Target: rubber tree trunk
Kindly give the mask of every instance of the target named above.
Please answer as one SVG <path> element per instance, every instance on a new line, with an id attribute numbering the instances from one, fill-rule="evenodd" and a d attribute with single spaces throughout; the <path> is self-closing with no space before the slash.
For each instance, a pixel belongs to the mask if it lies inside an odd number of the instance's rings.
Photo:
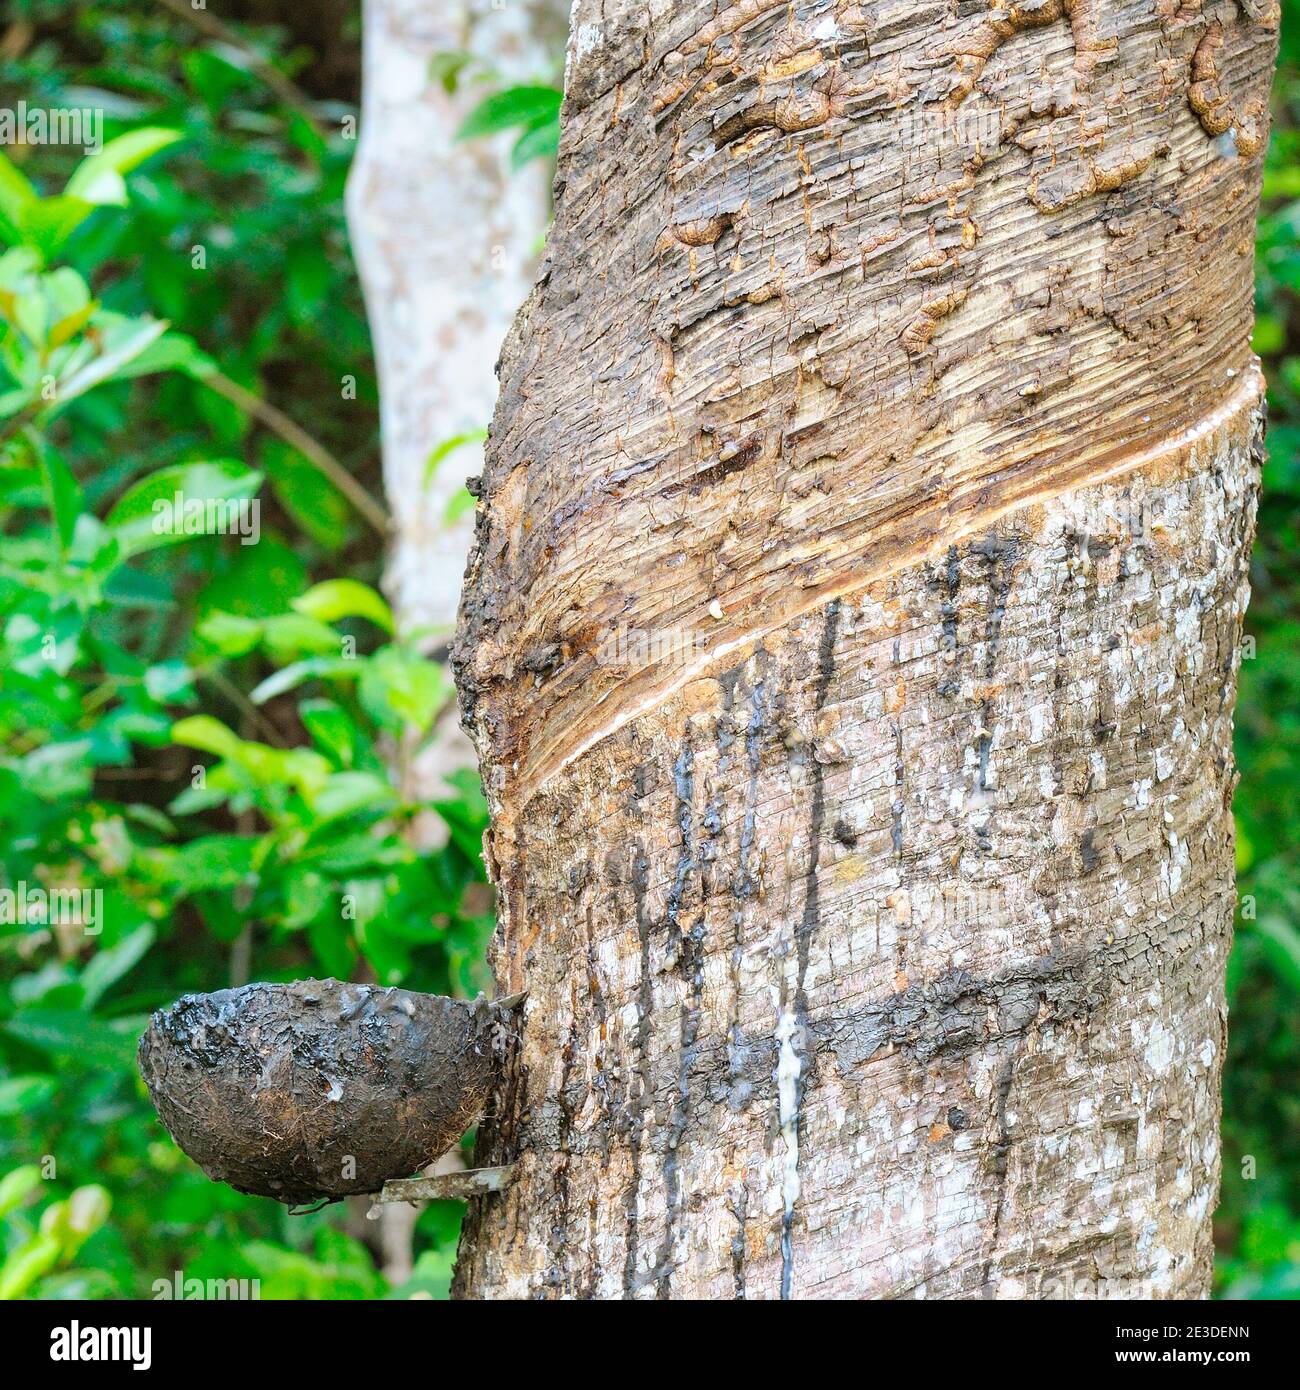
<path id="1" fill-rule="evenodd" d="M 462 617 L 458 679 L 495 815 L 486 850 L 502 901 L 494 963 L 502 990 L 529 989 L 522 1043 L 481 1136 L 481 1161 L 517 1163 L 515 1184 L 470 1213 L 456 1283 L 461 1296 L 1203 1296 L 1210 1281 L 1225 1024 L 1223 979 L 1234 914 L 1231 723 L 1262 435 L 1261 381 L 1250 349 L 1253 233 L 1278 11 L 1265 4 L 1043 2 L 1023 5 L 578 2 L 570 49 L 557 214 L 541 279 L 508 344 Z"/>

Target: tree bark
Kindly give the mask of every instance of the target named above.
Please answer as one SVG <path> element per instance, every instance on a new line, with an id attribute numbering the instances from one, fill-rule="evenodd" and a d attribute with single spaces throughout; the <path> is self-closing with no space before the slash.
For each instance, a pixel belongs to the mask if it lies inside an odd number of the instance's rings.
<path id="1" fill-rule="evenodd" d="M 502 900 L 493 963 L 502 991 L 529 990 L 521 1041 L 480 1136 L 479 1162 L 518 1165 L 509 1190 L 471 1205 L 456 1282 L 462 1297 L 1188 1297 L 1209 1291 L 1233 884 L 1231 721 L 1262 435 L 1261 377 L 1250 350 L 1253 230 L 1278 10 L 1269 3 L 797 4 L 579 0 L 573 20 L 554 228 L 541 278 L 507 346 L 462 614 L 457 679 L 494 814 L 485 852 Z"/>

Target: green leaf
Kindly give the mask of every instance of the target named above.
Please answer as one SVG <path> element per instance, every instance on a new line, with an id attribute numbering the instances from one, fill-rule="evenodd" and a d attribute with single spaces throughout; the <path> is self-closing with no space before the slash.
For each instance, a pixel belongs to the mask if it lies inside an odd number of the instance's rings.
<path id="1" fill-rule="evenodd" d="M 354 579 L 330 579 L 317 584 L 291 603 L 296 611 L 325 623 L 332 623 L 347 617 L 364 617 L 391 634 L 394 629 L 393 615 L 388 605 L 373 588 Z"/>
<path id="2" fill-rule="evenodd" d="M 249 740 L 240 744 L 233 761 L 260 786 L 280 789 L 290 785 L 298 789 L 310 805 L 333 772 L 327 760 L 313 751 L 304 748 L 278 749 Z"/>
<path id="3" fill-rule="evenodd" d="M 455 1244 L 454 1238 L 444 1247 L 425 1250 L 416 1261 L 411 1277 L 385 1295 L 386 1300 L 409 1300 L 417 1297 L 437 1301 L 447 1301 L 450 1297 L 450 1288 L 455 1262 Z"/>
<path id="4" fill-rule="evenodd" d="M 197 602 L 201 613 L 219 609 L 229 613 L 258 618 L 264 618 L 284 613 L 293 598 L 305 591 L 310 581 L 303 558 L 274 536 L 263 533 L 257 545 L 237 547 L 223 571 L 200 591 Z"/>
<path id="5" fill-rule="evenodd" d="M 245 882 L 253 875 L 264 846 L 260 840 L 245 836 L 219 834 L 200 837 L 180 847 L 170 862 L 168 876 L 182 894 L 233 888 Z"/>
<path id="6" fill-rule="evenodd" d="M 212 716 L 201 714 L 186 717 L 174 723 L 171 732 L 172 741 L 176 744 L 194 748 L 228 760 L 235 757 L 242 742 L 233 731 Z"/>
<path id="7" fill-rule="evenodd" d="M 402 647 L 392 645 L 379 649 L 366 663 L 358 693 L 364 707 L 378 722 L 396 733 L 405 725 L 422 732 L 428 729 L 447 693 L 447 679 L 441 667 Z"/>
<path id="8" fill-rule="evenodd" d="M 356 758 L 359 733 L 350 715 L 337 703 L 324 699 L 309 699 L 301 702 L 298 709 L 300 719 L 318 749 L 331 758 L 343 769 L 351 768 Z"/>
<path id="9" fill-rule="evenodd" d="M 1292 924 L 1280 916 L 1270 914 L 1261 917 L 1255 926 L 1253 933 L 1260 941 L 1265 953 L 1280 980 L 1284 981 L 1294 995 L 1300 996 L 1300 934 Z"/>
<path id="10" fill-rule="evenodd" d="M 40 1187 L 42 1179 L 39 1167 L 33 1163 L 12 1170 L 0 1180 L 0 1218 L 4 1217 L 24 1202 L 29 1195 Z"/>
<path id="11" fill-rule="evenodd" d="M 115 336 L 115 343 L 67 378 L 58 382 L 56 409 L 61 408 L 98 385 L 125 374 L 125 369 L 166 331 L 166 321 L 142 320 L 129 326 L 129 331 Z"/>
<path id="12" fill-rule="evenodd" d="M 476 505 L 476 499 L 465 487 L 461 487 L 450 498 L 445 509 L 443 521 L 445 525 L 451 525 L 463 515 L 473 510 Z"/>
<path id="13" fill-rule="evenodd" d="M 1272 315 L 1262 313 L 1257 316 L 1252 341 L 1253 351 L 1262 356 L 1270 356 L 1283 350 L 1286 342 L 1286 330 L 1284 325 L 1279 319 Z"/>
<path id="14" fill-rule="evenodd" d="M 0 393 L 0 419 L 10 419 L 32 406 L 35 401 L 35 391 L 31 389 L 19 389 Z"/>
<path id="15" fill-rule="evenodd" d="M 249 697 L 253 703 L 259 705 L 298 686 L 308 679 L 354 677 L 362 673 L 365 665 L 362 661 L 340 657 L 312 657 L 289 665 L 274 673 L 256 686 Z"/>
<path id="16" fill-rule="evenodd" d="M 301 613 L 277 614 L 262 620 L 262 641 L 275 662 L 288 662 L 304 656 L 321 656 L 340 652 L 342 637 L 336 630 L 316 618 Z"/>
<path id="17" fill-rule="evenodd" d="M 44 1274 L 54 1267 L 62 1252 L 62 1245 L 56 1236 L 40 1232 L 9 1254 L 0 1267 L 0 1300 L 11 1300 L 19 1297 Z"/>
<path id="18" fill-rule="evenodd" d="M 119 1070 L 131 1067 L 139 1035 L 148 1018 L 117 1019 L 106 1022 L 87 1016 L 84 1012 L 48 1009 L 26 1009 L 0 1024 L 0 1030 L 33 1047 L 57 1057 L 70 1059 L 85 1067 L 108 1066 Z"/>
<path id="19" fill-rule="evenodd" d="M 0 290 L 11 293 L 22 288 L 41 268 L 41 258 L 34 248 L 23 246 L 17 246 L 0 255 Z M 0 153 L 0 171 L 4 166 L 4 157 Z M 4 182 L 0 176 L 0 186 Z"/>
<path id="20" fill-rule="evenodd" d="M 56 322 L 69 315 L 77 314 L 94 304 L 90 289 L 83 277 L 70 267 L 59 267 L 42 278 L 41 284 L 55 316 Z"/>
<path id="21" fill-rule="evenodd" d="M 337 819 L 363 811 L 387 812 L 396 804 L 397 798 L 392 786 L 385 779 L 374 773 L 355 771 L 347 771 L 333 774 L 316 796 L 312 807 L 318 818 L 325 821 Z"/>
<path id="22" fill-rule="evenodd" d="M 118 542 L 125 557 L 187 539 L 191 535 L 237 530 L 247 524 L 247 503 L 255 496 L 263 477 L 234 459 L 179 464 L 158 470 L 130 488 L 111 509 L 105 521 Z M 227 504 L 244 503 L 243 508 Z"/>
<path id="23" fill-rule="evenodd" d="M 195 628 L 196 636 L 216 649 L 222 656 L 230 657 L 242 656 L 255 649 L 261 640 L 262 632 L 262 621 L 217 609 L 207 615 Z"/>
<path id="24" fill-rule="evenodd" d="M 211 111 L 217 112 L 237 91 L 248 86 L 250 75 L 221 53 L 201 48 L 190 48 L 182 57 L 181 61 L 187 80 Z"/>
<path id="25" fill-rule="evenodd" d="M 86 160 L 74 174 L 74 181 L 78 183 L 75 189 L 68 187 L 60 197 L 62 201 L 69 202 L 74 199 L 93 207 L 108 206 L 124 207 L 129 201 L 125 180 L 119 172 L 107 166 L 101 166 L 78 180 L 75 175 L 81 170 L 85 170 L 91 161 Z"/>
<path id="26" fill-rule="evenodd" d="M 66 552 L 72 543 L 77 521 L 84 508 L 81 489 L 61 455 L 55 451 L 39 433 L 30 430 L 29 435 L 40 460 L 47 502 L 54 520 L 61 548 Z"/>
<path id="27" fill-rule="evenodd" d="M 49 323 L 49 305 L 45 294 L 36 288 L 17 295 L 14 305 L 14 318 L 21 333 L 33 347 L 42 348 L 46 340 Z"/>
<path id="28" fill-rule="evenodd" d="M 348 835 L 321 846 L 310 856 L 325 873 L 342 876 L 375 871 L 405 861 L 411 854 L 410 848 L 389 838 L 380 838 L 370 833 Z"/>
<path id="29" fill-rule="evenodd" d="M 560 126 L 557 120 L 537 125 L 524 131 L 512 147 L 510 159 L 511 170 L 516 172 L 534 159 L 554 160 L 558 152 L 560 136 Z"/>
<path id="30" fill-rule="evenodd" d="M 120 201 L 114 198 L 98 197 L 97 193 L 110 191 L 113 186 L 111 176 L 117 176 L 117 183 L 121 184 L 120 176 L 130 171 L 159 151 L 183 138 L 181 130 L 161 127 L 144 127 L 126 133 L 105 143 L 102 148 L 82 161 L 74 171 L 65 188 L 64 194 L 82 198 L 90 202 Z M 126 202 L 124 187 L 120 202 Z"/>
<path id="31" fill-rule="evenodd" d="M 452 840 L 472 862 L 478 862 L 482 855 L 483 843 L 483 834 L 487 824 L 486 813 L 478 814 L 477 809 L 461 801 L 437 800 L 431 804 L 447 825 Z"/>
<path id="32" fill-rule="evenodd" d="M 260 462 L 282 506 L 313 540 L 331 551 L 339 550 L 347 541 L 353 522 L 352 504 L 304 455 L 278 438 L 268 437 L 263 441 L 260 452 Z"/>
<path id="33" fill-rule="evenodd" d="M 193 684 L 194 673 L 188 665 L 178 660 L 170 660 L 152 664 L 145 670 L 144 685 L 149 698 L 158 704 L 187 703 L 194 699 Z"/>
<path id="34" fill-rule="evenodd" d="M 147 952 L 157 936 L 154 927 L 147 924 L 136 929 L 111 948 L 100 950 L 82 971 L 81 980 L 87 1009 L 92 1009 L 106 991 L 119 979 L 132 969 Z"/>
<path id="35" fill-rule="evenodd" d="M 51 1100 L 59 1091 L 53 1076 L 34 1074 L 7 1078 L 0 1081 L 0 1116 L 5 1117 L 21 1114 L 34 1110 Z"/>
<path id="36" fill-rule="evenodd" d="M 65 1211 L 66 1232 L 71 1236 L 75 1247 L 67 1253 L 74 1253 L 76 1248 L 105 1223 L 111 1210 L 112 1198 L 107 1189 L 99 1184 L 79 1186 L 70 1194 Z"/>
<path id="37" fill-rule="evenodd" d="M 488 430 L 481 429 L 456 434 L 443 441 L 432 450 L 427 461 L 422 485 L 428 486 L 443 461 L 455 451 L 468 444 L 485 442 L 488 437 Z"/>
<path id="38" fill-rule="evenodd" d="M 150 344 L 130 362 L 124 365 L 117 373 L 119 380 L 170 371 L 177 371 L 199 381 L 217 369 L 215 361 L 204 353 L 190 337 L 170 329 Z"/>
<path id="39" fill-rule="evenodd" d="M 408 944 L 395 937 L 387 930 L 384 922 L 376 918 L 359 919 L 356 926 L 356 937 L 364 955 L 374 970 L 379 982 L 386 986 L 400 984 L 411 971 L 411 956 Z"/>
<path id="40" fill-rule="evenodd" d="M 37 200 L 25 208 L 20 217 L 17 231 L 21 241 L 37 250 L 45 261 L 53 259 L 76 229 L 101 205 L 84 199 L 65 195 L 58 195 Z"/>
<path id="41" fill-rule="evenodd" d="M 430 80 L 441 85 L 448 95 L 454 95 L 458 86 L 460 75 L 473 58 L 471 53 L 461 50 L 441 50 L 434 53 L 430 59 L 428 71 Z"/>
<path id="42" fill-rule="evenodd" d="M 464 140 L 493 133 L 521 125 L 532 127 L 557 119 L 563 95 L 557 88 L 538 85 L 511 87 L 491 95 L 469 112 L 456 133 L 456 140 Z"/>
<path id="43" fill-rule="evenodd" d="M 196 815 L 224 804 L 230 795 L 229 788 L 221 788 L 213 786 L 188 787 L 174 798 L 168 805 L 168 809 L 173 815 L 180 816 Z"/>
<path id="44" fill-rule="evenodd" d="M 0 151 L 0 235 L 13 246 L 23 242 L 22 227 L 24 218 L 30 207 L 39 200 L 30 182 L 2 151 Z"/>
<path id="45" fill-rule="evenodd" d="M 306 927 L 306 935 L 318 962 L 325 973 L 340 979 L 349 978 L 355 965 L 356 955 L 347 926 L 336 909 L 333 913 L 323 913 L 310 921 Z"/>
<path id="46" fill-rule="evenodd" d="M 207 715 L 195 715 L 176 722 L 172 727 L 173 742 L 214 754 L 244 773 L 258 786 L 280 788 L 290 785 L 295 787 L 310 801 L 326 783 L 333 772 L 327 760 L 319 754 L 304 748 L 279 749 L 259 742 L 241 739 L 219 721 Z M 215 785 L 220 769 L 209 774 L 209 782 Z"/>
<path id="47" fill-rule="evenodd" d="M 61 346 L 70 340 L 87 325 L 99 307 L 98 301 L 92 300 L 69 312 L 52 324 L 49 331 L 47 345 L 52 350 Z"/>

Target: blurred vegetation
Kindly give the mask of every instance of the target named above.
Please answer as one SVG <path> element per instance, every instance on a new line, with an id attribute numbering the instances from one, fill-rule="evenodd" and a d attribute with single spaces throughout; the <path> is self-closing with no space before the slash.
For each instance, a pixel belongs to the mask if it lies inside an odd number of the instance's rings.
<path id="1" fill-rule="evenodd" d="M 464 995 L 487 984 L 482 959 L 493 911 L 479 856 L 486 809 L 471 773 L 426 806 L 407 799 L 389 769 L 455 712 L 448 672 L 434 656 L 449 634 L 396 634 L 378 590 L 382 524 L 374 370 L 361 299 L 346 241 L 342 196 L 355 141 L 355 65 L 322 65 L 315 46 L 357 48 L 355 6 L 335 7 L 324 31 L 318 5 L 295 15 L 301 33 L 253 24 L 216 38 L 160 5 L 38 0 L 15 8 L 0 41 L 0 106 L 102 108 L 106 144 L 95 156 L 53 145 L 7 146 L 0 167 L 0 885 L 103 890 L 94 925 L 0 924 L 0 1174 L 6 1173 L 0 1296 L 148 1296 L 159 1278 L 259 1278 L 263 1297 L 377 1297 L 389 1292 L 377 1269 L 374 1227 L 355 1203 L 303 1218 L 207 1181 L 160 1129 L 134 1069 L 134 1042 L 148 1013 L 185 991 L 317 973 Z M 445 1293 L 460 1214 L 456 1204 L 437 1204 L 420 1216 L 412 1292 Z M 158 506 L 177 497 L 227 504 L 160 529 Z M 408 831 L 421 815 L 446 824 L 446 848 L 417 854 Z M 233 518 L 258 530 L 255 545 L 216 530 Z M 268 57 L 291 82 L 266 81 Z"/>
<path id="2" fill-rule="evenodd" d="M 1274 128 L 1267 156 L 1257 247 L 1257 350 L 1263 359 L 1270 387 L 1268 452 L 1252 573 L 1253 590 L 1237 708 L 1237 749 L 1241 778 L 1235 798 L 1239 879 L 1237 936 L 1229 968 L 1229 1041 L 1225 1080 L 1222 1204 L 1216 1217 L 1219 1294 L 1228 1297 L 1300 1298 L 1300 967 L 1300 0 L 1283 0 L 1282 51 L 1274 92 Z"/>
<path id="3" fill-rule="evenodd" d="M 102 889 L 95 928 L 0 922 L 0 1297 L 150 1297 L 155 1280 L 259 1278 L 263 1298 L 444 1297 L 460 1219 L 455 1203 L 430 1204 L 416 1226 L 414 1279 L 393 1291 L 379 1274 L 375 1230 L 354 1202 L 302 1217 L 206 1180 L 158 1126 L 134 1067 L 133 1046 L 148 1012 L 188 990 L 317 973 L 465 994 L 480 988 L 492 907 L 477 855 L 485 808 L 472 776 L 427 806 L 407 799 L 389 769 L 453 712 L 449 676 L 424 634 L 396 634 L 379 583 L 377 393 L 361 299 L 346 242 L 341 194 L 354 146 L 359 16 L 351 0 L 232 4 L 231 28 L 216 35 L 170 7 L 129 0 L 18 0 L 0 37 L 0 106 L 102 108 L 108 142 L 94 159 L 60 146 L 9 146 L 0 162 L 0 885 Z M 1288 0 L 1260 233 L 1258 346 L 1272 381 L 1270 444 L 1239 712 L 1241 912 L 1232 963 L 1218 1291 L 1229 1298 L 1300 1294 L 1300 1043 L 1292 1024 L 1300 994 L 1300 579 L 1300 0 Z M 557 94 L 541 85 L 492 94 L 463 126 L 462 137 L 516 129 L 515 163 L 554 154 Z M 155 530 L 156 505 L 179 493 L 257 512 L 260 538 Z M 447 847 L 429 856 L 410 849 L 411 823 L 432 814 L 447 826 Z M 430 79 L 488 81 L 452 52 Z"/>

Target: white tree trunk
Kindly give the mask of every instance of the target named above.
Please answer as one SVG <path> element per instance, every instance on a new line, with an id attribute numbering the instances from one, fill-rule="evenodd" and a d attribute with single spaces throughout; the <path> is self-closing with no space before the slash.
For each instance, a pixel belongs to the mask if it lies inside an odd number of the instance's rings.
<path id="1" fill-rule="evenodd" d="M 447 508 L 466 476 L 481 472 L 482 451 L 476 443 L 459 449 L 426 481 L 431 452 L 452 436 L 481 430 L 491 416 L 497 393 L 495 364 L 505 333 L 531 285 L 538 243 L 550 214 L 546 174 L 540 166 L 512 175 L 508 161 L 509 137 L 454 144 L 455 131 L 486 89 L 469 79 L 450 95 L 429 70 L 437 53 L 463 52 L 474 61 L 495 69 L 499 85 L 539 80 L 548 68 L 560 30 L 560 6 L 552 1 L 496 8 L 487 0 L 364 0 L 362 106 L 359 143 L 347 186 L 347 212 L 352 245 L 365 293 L 379 380 L 384 482 L 394 529 L 385 580 L 400 629 L 429 647 L 446 640 L 453 628 L 472 524 L 467 514 L 449 522 Z M 423 745 L 399 748 L 397 773 L 407 797 L 422 800 L 446 794 L 444 775 L 473 763 L 473 749 L 455 725 L 445 723 Z M 384 1273 L 395 1286 L 410 1277 L 415 1208 L 393 1204 L 381 1212 Z M 447 837 L 440 819 L 427 815 L 412 825 L 417 843 L 433 848 Z"/>
<path id="2" fill-rule="evenodd" d="M 1209 1285 L 1225 1018 L 1223 975 L 1233 916 L 1231 720 L 1262 432 L 1261 380 L 1250 350 L 1252 241 L 1277 12 L 1265 4 L 1045 0 L 1019 5 L 580 0 L 574 19 L 554 227 L 541 280 L 509 342 L 463 610 L 457 675 L 493 809 L 487 857 L 502 898 L 494 964 L 502 991 L 529 990 L 519 1050 L 480 1138 L 480 1162 L 517 1164 L 512 1187 L 475 1205 L 463 1242 L 457 1287 L 463 1296 L 1204 1296 Z"/>
<path id="3" fill-rule="evenodd" d="M 507 155 L 514 135 L 457 143 L 453 137 L 467 113 L 494 87 L 544 79 L 563 32 L 557 0 L 495 6 L 488 0 L 366 0 L 363 9 L 363 94 L 359 144 L 346 191 L 350 237 L 364 288 L 379 377 L 384 480 L 394 527 L 385 580 L 401 630 L 431 645 L 450 640 L 473 522 L 467 514 L 449 523 L 446 508 L 467 477 L 482 470 L 482 446 L 470 443 L 450 455 L 426 484 L 430 454 L 455 435 L 482 430 L 490 419 L 498 390 L 494 367 L 507 329 L 533 282 L 537 247 L 549 217 L 547 173 L 540 163 L 512 175 Z M 406 770 L 407 790 L 416 797 L 442 794 L 441 773 L 472 764 L 472 750 L 450 725 Z M 473 58 L 453 95 L 429 71 L 435 55 L 464 52 Z M 492 87 L 472 79 L 487 66 L 496 74 Z"/>

